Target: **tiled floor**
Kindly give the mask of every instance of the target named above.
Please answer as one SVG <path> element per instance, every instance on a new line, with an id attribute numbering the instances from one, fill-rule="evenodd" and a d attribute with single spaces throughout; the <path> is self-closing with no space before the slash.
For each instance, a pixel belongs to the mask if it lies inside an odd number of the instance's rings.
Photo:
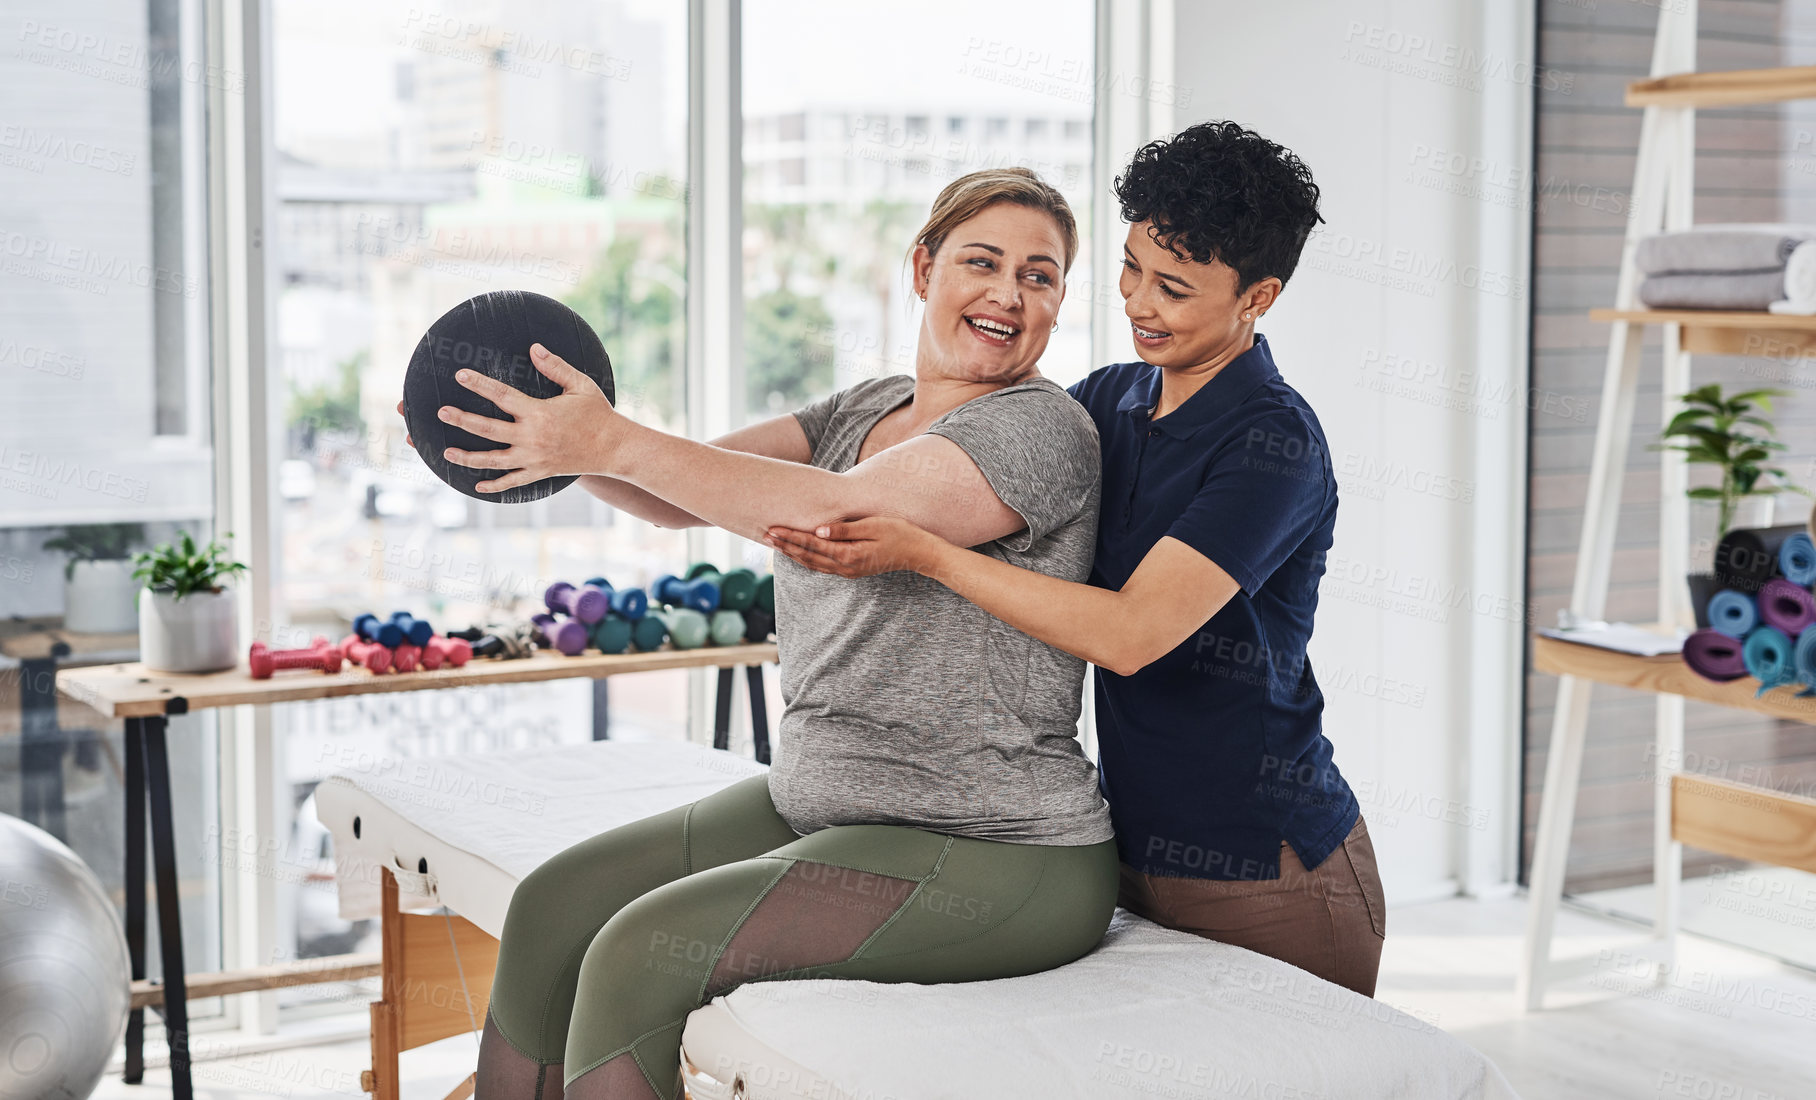
<path id="1" fill-rule="evenodd" d="M 1525 1100 L 1661 1100 L 1682 1097 L 1740 1100 L 1808 1100 L 1816 1095 L 1816 975 L 1693 936 L 1681 939 L 1679 962 L 1662 983 L 1646 981 L 1644 965 L 1621 949 L 1638 935 L 1632 928 L 1569 911 L 1559 914 L 1558 954 L 1593 954 L 1600 962 L 1591 974 L 1557 988 L 1543 1013 L 1522 1016 L 1515 1008 L 1512 990 L 1526 907 L 1523 898 L 1492 902 L 1457 899 L 1392 909 L 1378 997 L 1441 1027 L 1493 1058 Z M 198 1097 L 275 1096 L 296 1100 L 359 1096 L 358 1074 L 369 1064 L 364 1038 L 209 1061 L 196 1067 Z M 462 1035 L 403 1056 L 404 1100 L 437 1100 L 472 1068 L 476 1042 Z M 112 1074 L 94 1095 L 105 1100 L 168 1100 L 168 1071 L 153 1069 L 141 1087 L 127 1087 Z"/>

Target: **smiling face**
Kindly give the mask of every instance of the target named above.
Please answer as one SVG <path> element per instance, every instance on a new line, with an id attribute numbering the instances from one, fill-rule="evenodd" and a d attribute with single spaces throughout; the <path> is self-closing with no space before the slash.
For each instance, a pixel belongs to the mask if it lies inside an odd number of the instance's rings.
<path id="1" fill-rule="evenodd" d="M 964 381 L 1014 383 L 1032 375 L 1046 346 L 1064 295 L 1062 263 L 1066 254 L 1061 231 L 1052 216 L 1041 210 L 1000 201 L 953 227 L 934 255 L 923 245 L 916 247 L 913 259 L 916 293 L 925 295 L 926 308 L 919 339 L 917 367 Z"/>
<path id="2" fill-rule="evenodd" d="M 1123 266 L 1119 284 L 1137 351 L 1144 361 L 1164 368 L 1187 369 L 1203 366 L 1219 366 L 1252 347 L 1255 323 L 1275 301 L 1282 286 L 1278 278 L 1264 278 L 1239 295 L 1237 271 L 1219 261 L 1200 263 L 1176 258 L 1149 235 L 1150 222 L 1131 224 L 1124 247 Z"/>

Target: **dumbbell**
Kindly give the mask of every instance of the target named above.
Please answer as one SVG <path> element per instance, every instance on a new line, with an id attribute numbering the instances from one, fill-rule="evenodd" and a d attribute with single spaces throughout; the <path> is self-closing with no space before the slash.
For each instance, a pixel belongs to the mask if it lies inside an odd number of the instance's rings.
<path id="1" fill-rule="evenodd" d="M 709 620 L 708 627 L 709 636 L 713 644 L 722 646 L 739 644 L 744 638 L 746 630 L 746 622 L 743 614 L 737 610 L 721 610 L 713 613 Z"/>
<path id="2" fill-rule="evenodd" d="M 587 587 L 578 588 L 566 582 L 556 582 L 545 590 L 545 604 L 550 611 L 567 615 L 584 624 L 590 625 L 599 621 L 609 609 L 609 593 L 589 583 Z"/>
<path id="3" fill-rule="evenodd" d="M 754 598 L 753 606 L 772 615 L 775 609 L 774 584 L 774 574 L 766 574 L 758 580 Z"/>
<path id="4" fill-rule="evenodd" d="M 353 632 L 363 641 L 374 642 L 388 649 L 393 649 L 406 640 L 403 629 L 397 623 L 378 619 L 376 615 L 365 613 L 355 618 L 352 625 Z"/>
<path id="5" fill-rule="evenodd" d="M 393 613 L 388 621 L 399 628 L 405 640 L 420 650 L 434 634 L 432 625 L 426 621 L 417 619 L 408 612 L 399 610 Z"/>
<path id="6" fill-rule="evenodd" d="M 594 623 L 591 638 L 593 646 L 602 653 L 615 654 L 624 652 L 630 645 L 633 635 L 633 625 L 629 620 L 614 614 L 608 614 Z"/>
<path id="7" fill-rule="evenodd" d="M 623 618 L 634 622 L 643 619 L 647 613 L 648 597 L 642 589 L 632 588 L 617 590 L 603 577 L 595 577 L 584 582 L 587 586 L 597 588 L 608 595 L 611 611 Z"/>
<path id="8" fill-rule="evenodd" d="M 650 595 L 654 602 L 669 607 L 678 607 L 691 609 L 705 616 L 717 610 L 720 602 L 720 591 L 715 583 L 705 580 L 684 581 L 671 575 L 663 575 L 651 586 Z"/>
<path id="9" fill-rule="evenodd" d="M 569 656 L 577 655 L 585 649 L 589 640 L 586 625 L 572 619 L 561 620 L 549 613 L 540 613 L 531 617 L 531 622 L 542 644 Z"/>
<path id="10" fill-rule="evenodd" d="M 701 562 L 691 565 L 686 575 L 686 581 L 706 580 L 716 585 L 720 592 L 719 608 L 728 610 L 743 611 L 751 607 L 755 598 L 758 581 L 756 574 L 749 569 L 739 568 L 722 573 L 710 563 Z"/>
<path id="11" fill-rule="evenodd" d="M 378 643 L 363 640 L 356 634 L 351 634 L 340 644 L 347 659 L 353 663 L 364 667 L 373 674 L 382 674 L 392 669 L 392 651 Z"/>
<path id="12" fill-rule="evenodd" d="M 392 661 L 394 669 L 399 673 L 415 671 L 420 663 L 422 650 L 408 641 L 395 648 L 392 652 Z"/>
<path id="13" fill-rule="evenodd" d="M 489 626 L 474 626 L 458 631 L 449 632 L 448 638 L 470 642 L 473 655 L 482 658 L 520 659 L 530 656 L 533 650 L 530 640 L 530 632 L 525 625 L 510 626 L 493 624 Z"/>
<path id="14" fill-rule="evenodd" d="M 318 668 L 325 673 L 334 673 L 340 670 L 344 658 L 339 646 L 330 645 L 326 637 L 316 636 L 309 648 L 283 651 L 272 650 L 262 641 L 254 641 L 250 647 L 249 660 L 252 678 L 269 679 L 276 669 Z"/>
<path id="15" fill-rule="evenodd" d="M 709 622 L 704 614 L 691 608 L 682 607 L 653 610 L 650 617 L 661 621 L 676 649 L 689 650 L 702 647 L 707 641 L 709 634 Z"/>
<path id="16" fill-rule="evenodd" d="M 659 649 L 668 638 L 667 626 L 661 619 L 653 615 L 649 615 L 632 623 L 632 644 L 639 652 L 649 652 Z"/>
<path id="17" fill-rule="evenodd" d="M 420 659 L 421 667 L 427 670 L 435 670 L 445 665 L 454 668 L 462 667 L 470 658 L 473 652 L 471 644 L 462 639 L 453 639 L 441 636 L 432 636 L 422 649 Z"/>
<path id="18" fill-rule="evenodd" d="M 745 640 L 754 643 L 768 642 L 769 636 L 775 631 L 775 622 L 773 614 L 756 607 L 744 613 L 746 623 Z"/>

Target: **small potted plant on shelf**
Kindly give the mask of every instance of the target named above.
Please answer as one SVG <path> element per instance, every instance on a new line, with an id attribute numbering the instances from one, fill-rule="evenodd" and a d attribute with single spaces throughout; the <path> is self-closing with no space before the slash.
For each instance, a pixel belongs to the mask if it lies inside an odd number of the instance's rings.
<path id="1" fill-rule="evenodd" d="M 43 549 L 63 552 L 67 555 L 63 625 L 66 630 L 81 633 L 124 633 L 133 630 L 136 622 L 135 599 L 138 586 L 132 572 L 131 548 L 144 542 L 144 526 L 138 522 L 65 526 L 60 535 L 43 543 Z"/>
<path id="2" fill-rule="evenodd" d="M 227 548 L 215 540 L 200 549 L 186 530 L 175 545 L 167 543 L 134 555 L 134 577 L 145 581 L 138 605 L 141 660 L 148 668 L 165 672 L 209 672 L 234 667 L 237 662 L 237 607 L 234 593 L 224 582 L 246 571 L 246 565 L 226 559 Z"/>
<path id="3" fill-rule="evenodd" d="M 1698 627 L 1707 627 L 1707 605 L 1717 588 L 1712 564 L 1715 546 L 1734 528 L 1742 503 L 1754 501 L 1763 506 L 1760 515 L 1749 517 L 1749 525 L 1762 526 L 1770 523 L 1772 498 L 1786 492 L 1809 493 L 1787 481 L 1784 469 L 1766 464 L 1787 446 L 1774 438 L 1774 425 L 1758 413 L 1771 411 L 1771 398 L 1788 395 L 1788 390 L 1756 389 L 1725 396 L 1719 384 L 1708 384 L 1683 395 L 1684 407 L 1664 429 L 1654 450 L 1670 449 L 1683 452 L 1688 463 L 1713 467 L 1719 476 L 1719 484 L 1690 487 L 1686 495 L 1693 501 L 1715 506 L 1716 518 L 1713 532 L 1695 532 L 1698 551 L 1695 570 L 1687 578 Z"/>

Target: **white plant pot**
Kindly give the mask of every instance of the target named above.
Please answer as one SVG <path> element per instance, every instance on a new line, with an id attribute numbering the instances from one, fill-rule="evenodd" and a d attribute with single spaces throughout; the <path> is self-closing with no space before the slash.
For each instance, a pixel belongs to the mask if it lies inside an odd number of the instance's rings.
<path id="1" fill-rule="evenodd" d="M 237 603 L 233 589 L 225 588 L 217 592 L 196 592 L 180 599 L 147 588 L 140 591 L 138 608 L 141 662 L 149 669 L 164 672 L 207 672 L 233 668 L 237 663 Z"/>
<path id="2" fill-rule="evenodd" d="M 76 562 L 65 583 L 64 627 L 73 633 L 126 633 L 134 630 L 138 622 L 134 599 L 141 585 L 132 575 L 134 565 L 128 560 L 86 560 Z"/>

